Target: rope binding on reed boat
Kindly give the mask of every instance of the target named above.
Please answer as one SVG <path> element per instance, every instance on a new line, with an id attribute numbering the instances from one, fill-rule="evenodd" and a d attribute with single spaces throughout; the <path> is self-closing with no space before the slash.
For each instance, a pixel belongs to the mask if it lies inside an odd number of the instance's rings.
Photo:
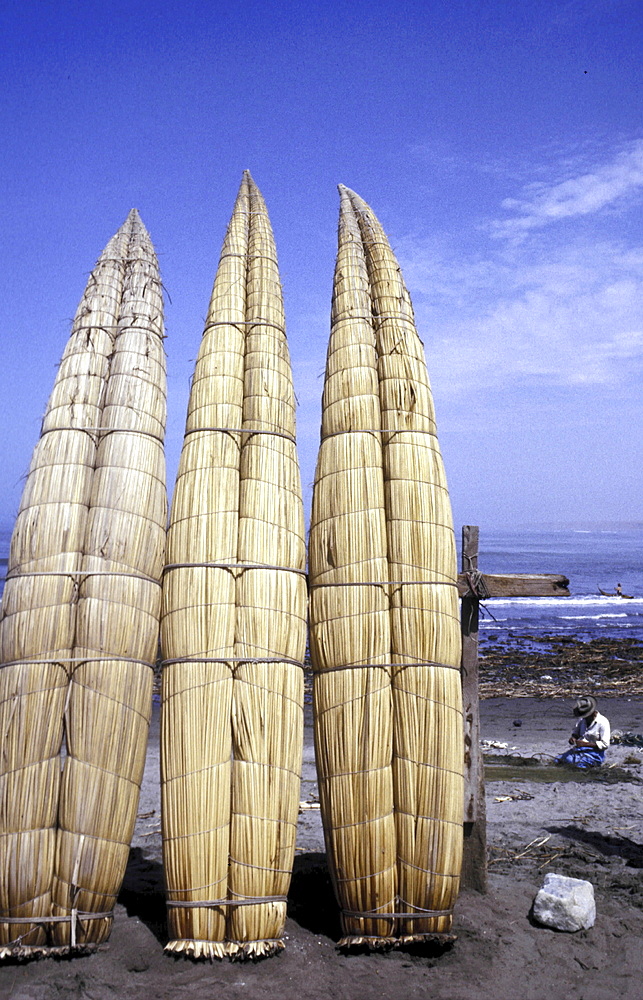
<path id="1" fill-rule="evenodd" d="M 242 320 L 226 320 L 214 321 L 205 325 L 203 333 L 210 329 L 219 326 L 261 326 L 273 328 L 285 335 L 285 330 L 284 326 L 272 322 L 258 317 L 257 319 L 241 321 Z"/>
<path id="2" fill-rule="evenodd" d="M 400 586 L 404 585 L 409 586 L 428 585 L 458 587 L 456 582 L 444 580 L 425 580 L 421 581 L 405 580 L 385 580 L 381 581 L 351 581 L 343 582 L 313 583 L 309 584 L 309 589 L 339 587 L 366 586 Z"/>
<path id="3" fill-rule="evenodd" d="M 59 431 L 79 431 L 91 434 L 102 434 L 119 433 L 136 434 L 152 438 L 162 444 L 164 444 L 164 438 L 153 432 L 131 428 L 107 427 L 75 426 L 54 426 L 42 430 L 40 436 Z"/>
<path id="4" fill-rule="evenodd" d="M 15 580 L 30 577 L 40 577 L 53 576 L 72 577 L 77 576 L 84 577 L 82 581 L 75 584 L 79 587 L 85 578 L 96 576 L 107 576 L 131 578 L 148 582 L 161 586 L 160 580 L 145 574 L 121 571 L 101 570 L 61 570 L 59 571 L 41 571 L 9 572 L 5 578 L 6 581 Z"/>
<path id="5" fill-rule="evenodd" d="M 168 907 L 185 908 L 211 908 L 259 905 L 275 902 L 287 902 L 288 897 L 284 895 L 267 896 L 237 899 L 227 899 L 196 901 L 177 901 L 169 900 L 165 902 Z"/>
<path id="6" fill-rule="evenodd" d="M 313 670 L 313 672 L 321 675 L 347 669 L 384 669 L 416 667 L 435 667 L 455 670 L 460 672 L 460 666 L 456 665 L 433 661 L 414 661 L 412 662 L 382 663 L 353 663 Z"/>
<path id="7" fill-rule="evenodd" d="M 437 438 L 437 433 L 428 429 L 414 428 L 397 428 L 393 429 L 381 428 L 358 428 L 356 429 L 347 429 L 323 433 L 322 438 L 322 442 L 331 437 L 343 434 L 358 434 L 362 433 L 369 434 L 381 434 L 379 433 L 392 434 L 406 433 L 415 434 L 425 434 Z"/>
<path id="8" fill-rule="evenodd" d="M 376 911 L 350 911 L 341 909 L 341 912 L 344 917 L 355 919 L 398 920 L 407 920 L 426 919 L 444 916 L 452 916 L 453 909 L 437 910 L 424 910 L 421 912 L 404 912 L 383 913 Z M 399 899 L 395 902 L 405 902 Z"/>
<path id="9" fill-rule="evenodd" d="M 150 319 L 150 323 L 146 324 L 128 323 L 127 325 L 119 324 L 111 324 L 97 323 L 88 325 L 76 326 L 72 328 L 72 336 L 79 332 L 95 330 L 119 330 L 123 332 L 130 330 L 142 330 L 148 332 L 153 324 Z M 73 356 L 80 352 L 72 352 L 65 357 Z M 157 336 L 165 340 L 165 336 L 158 333 Z M 151 281 L 156 279 L 147 279 Z"/>
<path id="10" fill-rule="evenodd" d="M 63 947 L 63 951 L 74 950 L 77 946 L 77 931 L 78 925 L 83 931 L 82 922 L 89 920 L 110 920 L 114 918 L 114 911 L 98 913 L 83 911 L 73 908 L 68 915 L 52 916 L 0 917 L 0 924 L 26 924 L 43 925 L 65 923 L 70 923 L 70 944 Z M 26 947 L 20 943 L 31 931 L 24 934 L 2 946 L 3 949 L 17 946 Z M 37 944 L 36 949 L 44 947 Z M 92 941 L 86 944 L 93 945 Z M 85 947 L 84 943 L 80 947 Z"/>
<path id="11" fill-rule="evenodd" d="M 160 661 L 161 668 L 176 663 L 221 663 L 225 664 L 232 663 L 244 664 L 257 663 L 287 663 L 304 668 L 303 662 L 295 659 L 284 656 L 250 657 L 203 657 L 196 655 L 189 656 L 167 659 Z"/>
<path id="12" fill-rule="evenodd" d="M 251 435 L 260 434 L 284 438 L 296 445 L 296 440 L 293 435 L 283 432 L 266 430 L 220 427 L 199 427 L 186 429 L 184 438 L 191 434 L 206 432 L 218 432 L 234 434 L 247 434 Z"/>
<path id="13" fill-rule="evenodd" d="M 74 663 L 81 664 L 85 663 L 121 661 L 139 664 L 155 669 L 156 664 L 140 659 L 115 654 L 108 656 L 59 657 L 54 654 L 51 657 L 38 660 L 22 659 L 4 662 L 0 663 L 0 669 L 7 667 L 29 665 L 48 665 L 52 664 L 62 666 L 67 663 Z"/>
<path id="14" fill-rule="evenodd" d="M 166 564 L 162 572 L 180 568 L 218 568 L 233 571 L 237 571 L 242 572 L 246 570 L 270 570 L 294 573 L 298 575 L 307 576 L 306 571 L 290 567 L 258 563 L 235 563 L 213 562 L 186 562 L 182 563 L 174 563 Z"/>

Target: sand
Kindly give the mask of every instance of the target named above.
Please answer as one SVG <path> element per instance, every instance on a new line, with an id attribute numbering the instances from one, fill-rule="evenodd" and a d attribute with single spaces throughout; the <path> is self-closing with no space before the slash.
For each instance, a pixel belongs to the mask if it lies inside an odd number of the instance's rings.
<path id="1" fill-rule="evenodd" d="M 643 752 L 629 747 L 611 747 L 604 774 L 570 782 L 568 772 L 546 772 L 549 758 L 564 749 L 573 723 L 570 699 L 495 697 L 481 702 L 482 738 L 508 747 L 490 747 L 487 792 L 489 863 L 489 892 L 462 891 L 454 920 L 455 944 L 443 953 L 430 949 L 371 954 L 341 955 L 334 945 L 339 933 L 336 908 L 327 876 L 319 811 L 314 808 L 302 811 L 286 933 L 286 950 L 280 956 L 254 964 L 199 964 L 163 955 L 165 933 L 160 839 L 158 705 L 154 714 L 144 786 L 130 862 L 110 942 L 90 956 L 0 966 L 0 999 L 45 1000 L 209 997 L 303 1000 L 308 998 L 474 1000 L 609 1000 L 639 1000 L 643 993 L 643 889 L 640 876 L 643 865 Z M 589 931 L 567 934 L 536 926 L 530 920 L 530 906 L 546 872 L 554 871 L 590 880 L 596 888 L 597 922 Z M 600 698 L 599 706 L 615 728 L 643 733 L 643 696 Z M 302 801 L 316 802 L 311 714 L 308 705 Z M 543 767 L 505 759 L 511 754 L 526 758 L 542 754 Z"/>

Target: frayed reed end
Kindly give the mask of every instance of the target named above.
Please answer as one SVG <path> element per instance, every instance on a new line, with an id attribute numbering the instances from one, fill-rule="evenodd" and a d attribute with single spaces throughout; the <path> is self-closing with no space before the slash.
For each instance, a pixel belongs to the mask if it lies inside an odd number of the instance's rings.
<path id="1" fill-rule="evenodd" d="M 0 948 L 0 961 L 10 960 L 24 962 L 39 959 L 49 954 L 50 949 L 44 946 L 5 946 Z"/>
<path id="2" fill-rule="evenodd" d="M 235 961 L 243 961 L 250 960 L 255 961 L 273 956 L 285 949 L 285 945 L 282 940 L 272 939 L 265 939 L 246 942 L 235 943 L 236 953 L 230 955 L 231 959 Z"/>
<path id="3" fill-rule="evenodd" d="M 396 947 L 403 947 L 409 945 L 427 943 L 442 946 L 446 948 L 450 946 L 457 941 L 457 935 L 449 933 L 434 933 L 429 932 L 425 933 L 419 933 L 411 935 L 403 935 L 396 939 Z"/>
<path id="4" fill-rule="evenodd" d="M 203 940 L 185 939 L 176 939 L 167 943 L 164 949 L 165 953 L 179 957 L 190 958 L 196 960 L 212 961 L 216 959 L 220 960 L 226 957 L 231 957 L 229 942 L 216 942 Z"/>
<path id="5" fill-rule="evenodd" d="M 339 950 L 348 950 L 355 949 L 371 951 L 386 951 L 411 945 L 426 944 L 447 948 L 454 944 L 457 939 L 457 935 L 448 933 L 437 933 L 419 933 L 411 935 L 403 935 L 399 937 L 389 937 L 354 935 L 347 935 L 340 939 L 335 947 Z"/>
<path id="6" fill-rule="evenodd" d="M 100 945 L 96 943 L 82 943 L 72 947 L 68 945 L 62 946 L 47 946 L 43 945 L 25 946 L 21 945 L 13 947 L 5 946 L 0 948 L 0 961 L 9 960 L 24 962 L 50 957 L 79 956 L 95 953 Z"/>
<path id="7" fill-rule="evenodd" d="M 257 940 L 246 942 L 221 941 L 217 942 L 203 940 L 185 939 L 177 939 L 169 942 L 165 947 L 165 952 L 174 956 L 207 961 L 220 960 L 227 958 L 233 961 L 255 961 L 273 956 L 284 949 L 286 944 L 281 940 L 273 939 Z"/>
<path id="8" fill-rule="evenodd" d="M 335 947 L 340 950 L 348 950 L 356 948 L 371 951 L 384 951 L 392 949 L 396 946 L 398 939 L 393 937 L 356 935 L 347 935 L 340 939 Z"/>

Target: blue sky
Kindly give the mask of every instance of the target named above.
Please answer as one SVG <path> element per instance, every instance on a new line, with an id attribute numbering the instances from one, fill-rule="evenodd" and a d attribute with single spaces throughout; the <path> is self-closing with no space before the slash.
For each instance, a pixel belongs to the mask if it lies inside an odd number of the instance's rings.
<path id="1" fill-rule="evenodd" d="M 0 248 L 0 397 L 2 404 L 0 524 L 10 526 L 70 322 L 95 259 L 132 207 L 138 208 L 157 248 L 165 287 L 169 390 L 167 454 L 171 490 L 181 444 L 189 383 L 223 236 L 244 168 L 250 169 L 266 200 L 277 240 L 299 411 L 298 427 L 303 483 L 309 499 L 319 437 L 319 409 L 328 332 L 338 207 L 337 182 L 350 186 L 371 204 L 389 235 L 410 288 L 432 382 L 456 522 L 498 527 L 533 522 L 643 520 L 641 381 L 643 352 L 643 139 L 642 94 L 643 4 L 638 0 L 464 0 L 316 2 L 125 2 L 0 2 L 1 243 Z"/>

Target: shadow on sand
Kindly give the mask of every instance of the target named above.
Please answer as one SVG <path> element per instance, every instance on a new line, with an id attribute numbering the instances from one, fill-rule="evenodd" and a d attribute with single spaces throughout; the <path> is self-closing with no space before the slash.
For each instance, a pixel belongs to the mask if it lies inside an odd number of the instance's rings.
<path id="1" fill-rule="evenodd" d="M 548 832 L 557 834 L 567 839 L 587 846 L 607 857 L 614 856 L 620 857 L 627 861 L 628 867 L 637 868 L 643 868 L 643 846 L 626 837 L 614 836 L 606 836 L 597 832 L 584 830 L 572 825 L 562 827 L 547 827 Z"/>
<path id="2" fill-rule="evenodd" d="M 131 849 L 125 876 L 118 899 L 119 903 L 125 907 L 129 917 L 138 917 L 149 929 L 161 944 L 165 945 L 168 940 L 166 918 L 165 891 L 162 864 L 145 858 L 140 848 L 136 847 Z"/>
<path id="3" fill-rule="evenodd" d="M 288 899 L 288 916 L 301 926 L 313 933 L 325 935 L 336 941 L 341 935 L 338 907 L 334 895 L 324 853 L 308 853 L 296 856 Z M 131 849 L 124 881 L 117 901 L 126 908 L 128 916 L 140 919 L 150 930 L 161 944 L 165 945 L 168 940 L 163 872 L 161 864 L 146 858 L 139 847 Z"/>

